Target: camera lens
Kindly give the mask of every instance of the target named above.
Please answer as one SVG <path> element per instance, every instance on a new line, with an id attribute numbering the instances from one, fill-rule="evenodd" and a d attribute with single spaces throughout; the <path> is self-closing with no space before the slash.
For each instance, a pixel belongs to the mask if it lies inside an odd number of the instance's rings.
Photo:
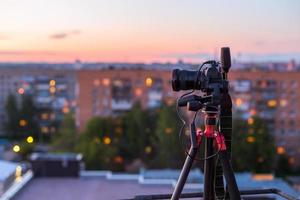
<path id="1" fill-rule="evenodd" d="M 193 71 L 176 69 L 172 71 L 172 85 L 173 91 L 187 90 L 194 89 L 199 89 L 200 87 L 199 85 L 195 83 L 197 79 L 197 77 L 198 71 Z"/>
<path id="2" fill-rule="evenodd" d="M 172 87 L 173 91 L 179 91 L 180 89 L 180 84 L 178 72 L 179 74 L 180 70 L 179 69 L 175 69 L 174 71 L 173 69 L 172 76 Z"/>

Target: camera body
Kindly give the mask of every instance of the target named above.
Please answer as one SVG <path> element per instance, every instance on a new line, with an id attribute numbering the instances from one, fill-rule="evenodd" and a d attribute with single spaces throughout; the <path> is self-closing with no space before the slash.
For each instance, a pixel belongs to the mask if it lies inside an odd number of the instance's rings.
<path id="1" fill-rule="evenodd" d="M 172 77 L 172 87 L 174 91 L 187 90 L 198 90 L 202 91 L 206 95 L 211 95 L 213 100 L 209 103 L 216 105 L 220 104 L 221 98 L 221 93 L 228 90 L 228 82 L 223 75 L 220 65 L 215 61 L 208 61 L 204 63 L 203 62 L 203 66 L 198 71 L 184 70 L 177 69 L 173 70 Z"/>

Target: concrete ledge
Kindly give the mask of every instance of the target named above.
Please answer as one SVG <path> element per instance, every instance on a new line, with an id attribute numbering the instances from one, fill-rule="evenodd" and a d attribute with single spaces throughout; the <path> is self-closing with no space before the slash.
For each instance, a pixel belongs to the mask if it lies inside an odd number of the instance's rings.
<path id="1" fill-rule="evenodd" d="M 33 172 L 30 170 L 29 170 L 20 178 L 22 179 L 16 179 L 12 186 L 0 197 L 0 200 L 9 200 L 13 198 L 33 177 Z"/>

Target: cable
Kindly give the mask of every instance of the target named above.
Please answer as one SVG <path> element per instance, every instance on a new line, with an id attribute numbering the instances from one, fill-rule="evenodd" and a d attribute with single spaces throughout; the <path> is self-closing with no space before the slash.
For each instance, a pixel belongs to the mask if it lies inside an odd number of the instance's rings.
<path id="1" fill-rule="evenodd" d="M 191 156 L 188 152 L 184 147 L 185 146 L 183 142 L 182 137 L 183 131 L 186 126 L 186 122 L 180 112 L 178 104 L 179 102 L 182 98 L 195 92 L 195 89 L 193 89 L 193 90 L 184 94 L 178 98 L 176 108 L 177 114 L 180 120 L 183 124 L 180 129 L 179 134 L 179 141 L 181 142 L 181 146 L 185 152 L 185 154 L 191 158 Z M 194 88 L 196 88 L 198 81 L 199 78 L 198 78 L 201 72 L 202 67 L 206 64 L 210 64 L 216 61 L 207 61 L 203 63 L 202 64 L 199 68 L 197 72 L 197 77 L 195 83 Z M 210 156 L 204 158 L 198 159 L 193 159 L 196 161 L 204 161 L 212 158 L 218 155 L 219 151 L 219 149 L 216 153 Z M 194 115 L 192 123 L 195 123 L 196 118 L 199 111 L 196 111 Z"/>
<path id="2" fill-rule="evenodd" d="M 178 115 L 183 124 L 181 128 L 180 127 L 179 136 L 179 141 L 181 142 L 181 146 L 185 152 L 185 154 L 191 158 L 191 156 L 188 152 L 184 147 L 185 146 L 183 142 L 182 137 L 183 129 L 184 129 L 186 125 L 186 121 L 185 121 L 180 113 L 179 108 L 178 110 L 178 105 L 177 108 Z M 200 161 L 204 161 L 212 158 L 218 155 L 219 151 L 219 149 L 216 153 L 210 156 L 203 158 L 197 159 L 195 158 L 194 160 L 199 162 Z M 196 112 L 193 118 L 193 122 L 191 123 L 194 123 L 197 115 L 199 111 L 196 111 Z M 189 92 L 184 95 L 181 96 L 183 97 L 187 95 L 192 93 L 193 92 Z"/>

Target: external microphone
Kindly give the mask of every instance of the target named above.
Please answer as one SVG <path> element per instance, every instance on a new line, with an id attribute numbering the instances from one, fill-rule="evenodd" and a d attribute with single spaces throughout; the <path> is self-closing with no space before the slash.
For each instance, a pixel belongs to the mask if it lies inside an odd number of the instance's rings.
<path id="1" fill-rule="evenodd" d="M 228 73 L 229 70 L 231 66 L 231 61 L 230 48 L 228 47 L 222 47 L 221 50 L 221 66 L 224 72 L 227 73 Z"/>

